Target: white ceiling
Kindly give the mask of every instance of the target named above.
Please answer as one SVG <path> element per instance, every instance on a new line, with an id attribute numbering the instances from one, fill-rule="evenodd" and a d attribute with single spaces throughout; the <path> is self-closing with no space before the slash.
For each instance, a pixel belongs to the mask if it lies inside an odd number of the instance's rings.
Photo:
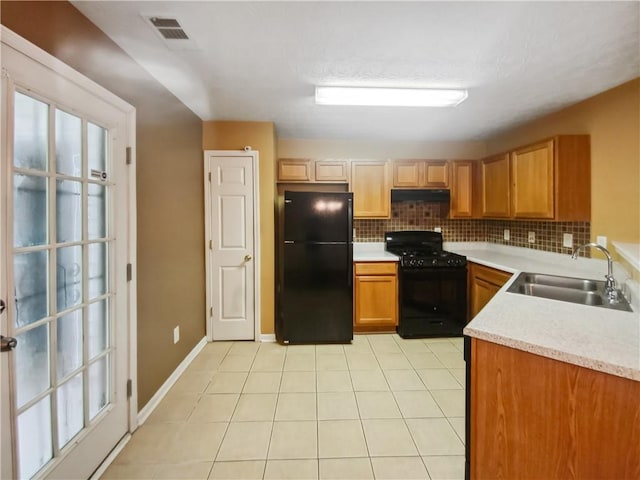
<path id="1" fill-rule="evenodd" d="M 480 140 L 510 127 L 561 108 L 640 76 L 640 2 L 242 2 L 72 1 L 76 7 L 203 120 L 274 121 L 280 138 L 309 138 L 444 141 Z M 314 85 L 344 85 L 414 87 L 458 87 L 468 89 L 470 98 L 455 108 L 385 107 L 335 107 L 314 105 Z M 198 49 L 179 51 L 171 50 L 143 16 L 176 17 Z"/>

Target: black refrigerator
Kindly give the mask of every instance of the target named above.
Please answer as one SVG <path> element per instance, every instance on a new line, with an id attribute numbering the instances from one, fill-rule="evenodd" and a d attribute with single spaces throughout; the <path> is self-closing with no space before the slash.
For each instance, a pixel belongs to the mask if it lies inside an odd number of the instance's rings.
<path id="1" fill-rule="evenodd" d="M 281 237 L 279 278 L 277 290 L 278 313 L 276 317 L 276 338 L 283 343 L 349 343 L 353 338 L 352 276 L 353 248 L 352 240 L 353 194 L 344 192 L 318 192 L 284 191 L 283 232 Z"/>

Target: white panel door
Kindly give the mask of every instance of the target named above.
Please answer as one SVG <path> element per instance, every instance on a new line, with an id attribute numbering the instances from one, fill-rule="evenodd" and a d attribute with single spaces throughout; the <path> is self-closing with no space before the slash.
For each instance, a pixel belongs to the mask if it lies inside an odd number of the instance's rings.
<path id="1" fill-rule="evenodd" d="M 2 170 L 0 192 L 2 198 L 1 231 L 0 296 L 7 303 L 0 327 L 3 335 L 17 338 L 17 347 L 1 354 L 2 386 L 1 478 L 88 478 L 127 432 L 129 404 L 126 391 L 128 372 L 128 325 L 126 264 L 128 260 L 128 174 L 125 162 L 131 107 L 3 28 L 2 51 Z"/>
<path id="2" fill-rule="evenodd" d="M 210 174 L 209 197 L 210 231 L 208 233 L 210 241 L 209 296 L 211 300 L 211 324 L 212 340 L 252 340 L 255 336 L 255 302 L 254 215 L 254 158 L 252 154 L 227 156 L 215 154 L 207 154 L 207 167 Z"/>

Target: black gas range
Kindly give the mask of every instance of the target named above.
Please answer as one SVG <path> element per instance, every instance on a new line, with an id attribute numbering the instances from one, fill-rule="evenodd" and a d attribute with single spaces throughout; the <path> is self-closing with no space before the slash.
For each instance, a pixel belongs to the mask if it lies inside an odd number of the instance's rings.
<path id="1" fill-rule="evenodd" d="M 467 305 L 467 264 L 466 257 L 443 250 L 442 233 L 430 231 L 399 231 L 385 233 L 385 249 L 400 257 L 399 266 L 399 311 L 398 334 L 404 338 L 455 336 L 461 336 L 466 319 Z"/>

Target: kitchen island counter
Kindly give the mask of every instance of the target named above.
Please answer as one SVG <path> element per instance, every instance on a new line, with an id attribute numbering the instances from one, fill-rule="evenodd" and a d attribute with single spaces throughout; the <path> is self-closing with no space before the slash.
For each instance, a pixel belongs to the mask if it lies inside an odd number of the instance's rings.
<path id="1" fill-rule="evenodd" d="M 637 309 L 633 312 L 616 311 L 598 307 L 588 306 L 512 293 L 506 291 L 518 275 L 513 275 L 498 293 L 466 327 L 463 332 L 469 336 L 561 361 L 633 380 L 640 381 L 640 317 Z M 602 279 L 606 269 L 606 261 L 582 258 L 577 261 L 571 260 L 569 256 L 520 248 L 478 244 L 448 243 L 444 249 L 468 256 L 468 260 L 513 273 L 523 271 L 598 279 Z"/>

